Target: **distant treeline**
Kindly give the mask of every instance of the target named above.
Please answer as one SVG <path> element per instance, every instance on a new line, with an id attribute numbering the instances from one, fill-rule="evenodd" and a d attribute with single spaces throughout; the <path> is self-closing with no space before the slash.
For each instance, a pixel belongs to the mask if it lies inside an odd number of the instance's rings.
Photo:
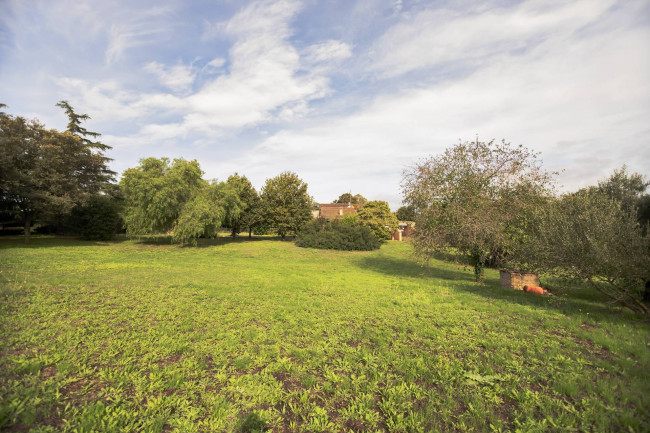
<path id="1" fill-rule="evenodd" d="M 0 112 L 0 223 L 4 225 L 21 224 L 27 243 L 34 225 L 38 223 L 43 230 L 60 233 L 73 233 L 90 240 L 107 240 L 122 230 L 131 238 L 168 232 L 177 243 L 195 245 L 200 237 L 214 237 L 222 227 L 229 229 L 233 237 L 243 231 L 259 234 L 274 233 L 283 238 L 297 234 L 312 218 L 312 211 L 319 207 L 308 193 L 307 184 L 292 172 L 285 172 L 267 180 L 259 193 L 245 176 L 235 173 L 224 181 L 206 180 L 198 162 L 181 159 L 153 158 L 142 159 L 137 167 L 126 169 L 118 184 L 107 164 L 112 160 L 103 153 L 112 148 L 98 140 L 101 134 L 86 130 L 81 124 L 90 116 L 76 113 L 66 100 L 56 104 L 65 110 L 69 120 L 67 131 L 48 129 L 38 121 Z M 398 225 L 386 202 L 368 202 L 362 195 L 341 194 L 337 202 L 365 204 L 365 211 L 348 219 L 347 225 L 365 225 L 378 240 L 388 239 Z"/>

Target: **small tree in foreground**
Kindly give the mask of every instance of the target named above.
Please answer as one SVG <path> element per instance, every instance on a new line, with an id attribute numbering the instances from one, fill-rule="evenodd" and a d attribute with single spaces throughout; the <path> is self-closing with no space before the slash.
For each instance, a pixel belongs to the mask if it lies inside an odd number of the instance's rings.
<path id="1" fill-rule="evenodd" d="M 466 255 L 473 266 L 476 280 L 482 281 L 486 264 L 490 258 L 501 258 L 512 246 L 513 242 L 521 241 L 525 234 L 525 229 L 534 210 L 550 193 L 551 175 L 542 169 L 536 154 L 522 146 L 514 146 L 504 141 L 499 143 L 492 141 L 486 143 L 477 141 L 465 142 L 448 149 L 441 155 L 426 159 L 404 173 L 402 186 L 405 204 L 412 207 L 416 213 L 416 231 L 414 246 L 417 253 L 425 258 L 429 258 L 437 251 L 452 247 Z"/>
<path id="2" fill-rule="evenodd" d="M 519 246 L 516 254 L 518 266 L 586 282 L 615 302 L 636 312 L 648 315 L 650 311 L 641 299 L 644 281 L 650 278 L 650 244 L 648 236 L 643 236 L 634 215 L 621 208 L 621 203 L 611 199 L 607 194 L 595 189 L 588 189 L 564 196 L 539 211 L 535 218 L 530 235 L 526 243 Z"/>

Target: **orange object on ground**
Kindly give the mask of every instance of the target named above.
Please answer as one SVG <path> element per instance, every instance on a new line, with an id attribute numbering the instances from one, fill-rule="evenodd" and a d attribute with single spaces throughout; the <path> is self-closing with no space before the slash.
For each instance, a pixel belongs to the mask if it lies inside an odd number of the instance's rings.
<path id="1" fill-rule="evenodd" d="M 543 288 L 535 286 L 525 285 L 523 289 L 524 289 L 525 292 L 530 293 L 541 295 L 544 295 L 546 292 Z"/>

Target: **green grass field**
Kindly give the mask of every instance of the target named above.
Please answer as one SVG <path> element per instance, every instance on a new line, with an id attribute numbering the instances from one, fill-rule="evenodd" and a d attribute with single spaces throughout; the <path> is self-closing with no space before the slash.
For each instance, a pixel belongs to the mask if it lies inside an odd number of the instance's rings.
<path id="1" fill-rule="evenodd" d="M 488 270 L 485 286 L 472 283 L 472 271 L 454 263 L 434 261 L 425 269 L 412 259 L 410 245 L 391 241 L 376 252 L 362 253 L 312 250 L 275 240 L 220 240 L 195 248 L 131 241 L 101 243 L 36 238 L 26 247 L 18 240 L 0 240 L 0 429 L 4 431 L 73 432 L 206 432 L 271 431 L 275 432 L 598 431 L 646 432 L 650 430 L 650 324 L 592 299 L 594 294 L 578 287 L 559 292 L 557 297 L 543 297 L 499 288 L 496 271 Z"/>

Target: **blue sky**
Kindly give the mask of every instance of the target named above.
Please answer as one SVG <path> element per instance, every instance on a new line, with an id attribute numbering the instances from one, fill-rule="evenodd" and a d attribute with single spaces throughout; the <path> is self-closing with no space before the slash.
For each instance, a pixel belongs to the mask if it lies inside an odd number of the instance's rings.
<path id="1" fill-rule="evenodd" d="M 266 179 L 289 169 L 308 182 L 310 192 L 318 202 L 328 202 L 348 191 L 389 202 L 394 210 L 401 204 L 400 183 L 403 170 L 422 158 L 440 153 L 460 140 L 502 138 L 540 152 L 546 169 L 562 171 L 557 181 L 564 191 L 592 184 L 622 165 L 650 176 L 650 4 L 646 1 L 579 0 L 575 1 L 315 1 L 120 1 L 78 0 L 34 1 L 4 0 L 0 2 L 0 99 L 12 114 L 38 118 L 50 127 L 65 129 L 66 117 L 54 104 L 66 98 L 78 112 L 91 115 L 87 128 L 102 133 L 116 172 L 135 166 L 140 158 L 165 156 L 199 160 L 207 178 L 223 179 L 236 171 L 249 177 L 258 190 Z"/>

